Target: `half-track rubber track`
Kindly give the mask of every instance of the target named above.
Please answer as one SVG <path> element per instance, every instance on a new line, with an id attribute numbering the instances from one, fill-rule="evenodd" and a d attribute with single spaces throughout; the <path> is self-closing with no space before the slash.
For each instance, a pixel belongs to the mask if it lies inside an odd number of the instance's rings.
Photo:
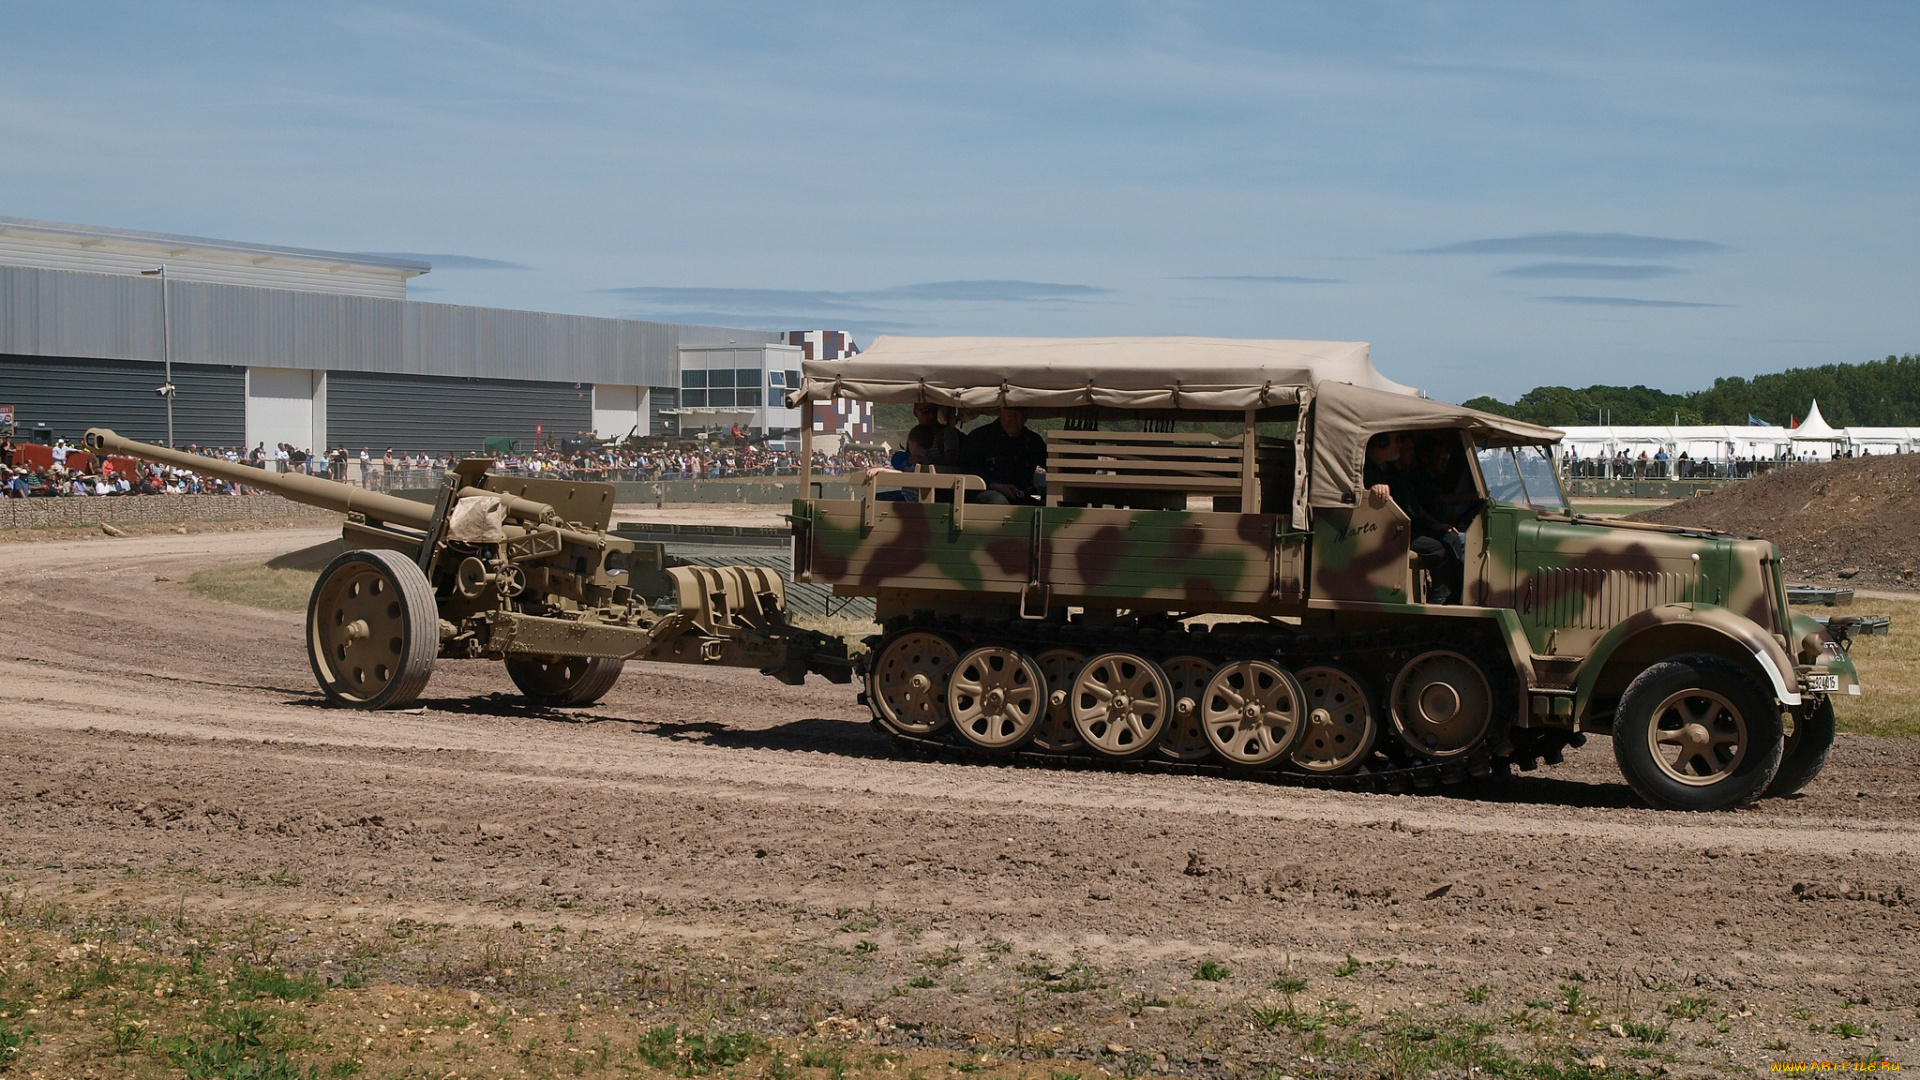
<path id="1" fill-rule="evenodd" d="M 1208 775 L 1239 780 L 1353 792 L 1396 793 L 1433 789 L 1475 778 L 1505 775 L 1510 764 L 1531 770 L 1540 759 L 1557 763 L 1560 749 L 1579 741 L 1565 732 L 1512 729 L 1514 695 L 1510 670 L 1491 635 L 1462 630 L 1459 623 L 1336 633 L 1315 633 L 1284 623 L 1224 623 L 1211 628 L 1064 625 L 1058 622 L 1011 622 L 917 613 L 888 621 L 883 634 L 867 639 L 869 653 L 860 663 L 860 675 L 888 641 L 915 631 L 939 634 L 961 652 L 979 645 L 1002 645 L 1030 654 L 1067 647 L 1086 655 L 1120 650 L 1161 662 L 1173 656 L 1197 656 L 1216 665 L 1235 660 L 1267 659 L 1290 671 L 1311 664 L 1335 664 L 1371 675 L 1382 732 L 1378 748 L 1354 770 L 1337 774 L 1310 773 L 1287 767 L 1241 768 L 1216 759 L 1190 763 L 1153 755 L 1127 760 L 1112 759 L 1081 749 L 1055 752 L 1026 747 L 1011 751 L 988 751 L 959 737 L 952 726 L 925 736 L 894 731 L 875 711 L 874 727 L 890 736 L 900 753 L 923 758 L 1005 766 L 1178 775 Z M 1471 657 L 1489 682 L 1496 706 L 1486 734 L 1468 751 L 1439 761 L 1423 757 L 1395 737 L 1384 713 L 1389 709 L 1379 688 L 1383 674 L 1396 670 L 1406 659 L 1431 649 L 1449 649 Z"/>

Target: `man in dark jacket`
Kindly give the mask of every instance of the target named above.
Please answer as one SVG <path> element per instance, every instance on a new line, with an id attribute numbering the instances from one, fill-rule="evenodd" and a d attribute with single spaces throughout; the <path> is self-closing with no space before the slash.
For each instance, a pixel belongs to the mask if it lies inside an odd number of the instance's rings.
<path id="1" fill-rule="evenodd" d="M 1025 427 L 1026 409 L 1009 406 L 1000 410 L 997 422 L 984 425 L 967 433 L 961 445 L 961 464 L 965 470 L 981 477 L 987 483 L 987 489 L 970 497 L 969 501 L 993 504 L 1039 504 L 1045 487 L 1036 476 L 1036 471 L 1045 468 L 1046 444 L 1043 437 Z"/>

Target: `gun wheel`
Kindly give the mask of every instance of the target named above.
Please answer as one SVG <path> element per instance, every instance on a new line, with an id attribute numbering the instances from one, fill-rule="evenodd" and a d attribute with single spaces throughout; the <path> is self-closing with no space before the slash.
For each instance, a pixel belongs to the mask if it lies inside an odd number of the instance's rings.
<path id="1" fill-rule="evenodd" d="M 1401 669 L 1390 694 L 1392 720 L 1397 733 L 1414 752 L 1433 759 L 1453 758 L 1466 753 L 1482 742 L 1493 720 L 1493 697 L 1486 674 L 1467 656 L 1448 650 L 1433 650 L 1411 658 Z"/>
<path id="2" fill-rule="evenodd" d="M 1232 764 L 1249 767 L 1267 766 L 1290 754 L 1305 730 L 1302 689 L 1294 677 L 1275 665 L 1262 660 L 1240 660 L 1222 665 L 1208 680 L 1201 699 L 1201 719 L 1207 739 L 1216 753 Z"/>
<path id="3" fill-rule="evenodd" d="M 1348 671 L 1328 664 L 1303 668 L 1295 675 L 1305 696 L 1306 730 L 1291 755 L 1292 764 L 1305 771 L 1322 775 L 1333 775 L 1351 771 L 1367 758 L 1378 738 L 1380 723 L 1363 684 Z"/>
<path id="4" fill-rule="evenodd" d="M 575 707 L 591 705 L 609 692 L 622 672 L 624 661 L 620 659 L 558 656 L 511 658 L 505 661 L 506 670 L 515 685 L 535 704 L 556 707 Z"/>
<path id="5" fill-rule="evenodd" d="M 1107 653 L 1090 658 L 1075 678 L 1070 699 L 1073 722 L 1082 740 L 1096 753 L 1114 759 L 1132 759 L 1151 753 L 1167 731 L 1172 712 L 1172 690 L 1165 673 L 1150 660 L 1129 653 Z"/>
<path id="6" fill-rule="evenodd" d="M 1047 685 L 1041 670 L 1032 659 L 1014 649 L 1000 646 L 982 646 L 960 657 L 947 684 L 947 709 L 960 736 L 981 749 L 1003 751 L 1017 748 L 1031 738 L 1038 722 L 1047 709 Z"/>
<path id="7" fill-rule="evenodd" d="M 882 723 L 900 734 L 923 736 L 942 730 L 951 720 L 947 708 L 947 683 L 959 657 L 954 647 L 941 636 L 921 630 L 905 633 L 884 644 L 869 674 L 869 700 Z"/>
<path id="8" fill-rule="evenodd" d="M 1035 659 L 1048 689 L 1047 707 L 1036 725 L 1031 744 L 1034 748 L 1055 753 L 1066 752 L 1085 745 L 1073 723 L 1071 705 L 1072 687 L 1087 658 L 1085 654 L 1071 649 L 1057 648 L 1042 652 Z"/>
<path id="9" fill-rule="evenodd" d="M 439 645 L 438 610 L 431 584 L 417 564 L 398 552 L 386 550 L 350 550 L 335 558 L 318 578 L 307 609 L 308 657 L 320 689 L 332 704 L 370 710 L 405 707 L 418 698 L 428 682 Z"/>
<path id="10" fill-rule="evenodd" d="M 1167 732 L 1156 751 L 1161 757 L 1184 762 L 1202 761 L 1213 756 L 1214 751 L 1201 720 L 1200 702 L 1207 684 L 1216 666 L 1202 657 L 1183 655 L 1166 660 L 1161 665 L 1170 683 L 1173 703 L 1173 715 Z"/>

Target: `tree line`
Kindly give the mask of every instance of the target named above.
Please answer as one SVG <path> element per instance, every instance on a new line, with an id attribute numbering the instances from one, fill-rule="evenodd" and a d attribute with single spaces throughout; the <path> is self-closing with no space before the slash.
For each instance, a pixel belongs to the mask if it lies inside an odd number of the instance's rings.
<path id="1" fill-rule="evenodd" d="M 1718 378 L 1709 389 L 1678 394 L 1643 386 L 1537 387 L 1509 403 L 1485 395 L 1462 403 L 1469 407 L 1547 426 L 1592 425 L 1605 421 L 1617 425 L 1664 425 L 1677 423 L 1684 425 L 1745 425 L 1750 417 L 1781 426 L 1804 417 L 1810 401 L 1818 399 L 1823 417 L 1833 426 L 1920 426 L 1920 355 L 1887 356 L 1883 361 L 1792 369 L 1775 374 Z"/>

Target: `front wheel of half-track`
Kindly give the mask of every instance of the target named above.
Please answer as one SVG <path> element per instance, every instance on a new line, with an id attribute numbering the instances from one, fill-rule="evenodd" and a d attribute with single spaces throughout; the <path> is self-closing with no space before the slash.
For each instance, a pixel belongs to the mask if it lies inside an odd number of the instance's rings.
<path id="1" fill-rule="evenodd" d="M 1616 759 L 1627 782 L 1643 800 L 1658 809 L 1709 811 L 1745 806 L 1762 797 L 1780 764 L 1783 738 L 1780 717 L 1769 693 L 1749 675 L 1720 657 L 1692 655 L 1654 664 L 1637 676 L 1621 697 L 1612 733 Z"/>
<path id="2" fill-rule="evenodd" d="M 438 610 L 431 584 L 415 562 L 396 551 L 374 549 L 345 551 L 322 571 L 311 594 L 306 618 L 309 661 L 322 692 L 332 704 L 370 710 L 404 708 L 418 698 L 428 682 L 439 646 Z"/>
<path id="3" fill-rule="evenodd" d="M 506 670 L 516 686 L 537 705 L 552 707 L 581 707 L 593 704 L 610 691 L 622 672 L 625 663 L 622 659 L 556 656 L 512 658 L 504 662 Z"/>
<path id="4" fill-rule="evenodd" d="M 1835 739 L 1836 720 L 1831 698 L 1822 697 L 1811 708 L 1793 714 L 1793 729 L 1785 738 L 1780 765 L 1766 791 L 1767 796 L 1782 797 L 1798 793 L 1821 772 L 1827 762 Z"/>
<path id="5" fill-rule="evenodd" d="M 922 737 L 938 732 L 951 723 L 947 703 L 948 680 L 960 657 L 953 645 L 940 635 L 922 630 L 909 630 L 881 643 L 868 672 L 868 697 L 877 719 L 896 733 Z"/>

